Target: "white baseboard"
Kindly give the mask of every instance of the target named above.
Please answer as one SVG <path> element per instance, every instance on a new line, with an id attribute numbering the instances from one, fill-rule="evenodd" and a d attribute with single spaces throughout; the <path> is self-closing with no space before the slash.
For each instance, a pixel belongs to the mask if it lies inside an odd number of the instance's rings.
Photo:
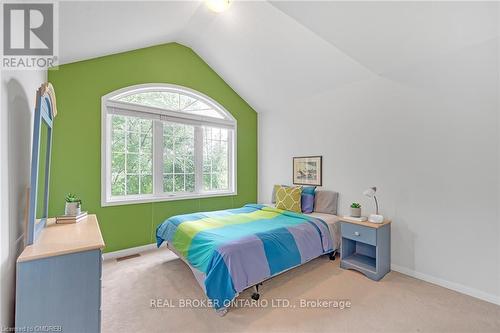
<path id="1" fill-rule="evenodd" d="M 115 251 L 106 253 L 103 254 L 103 260 L 115 259 L 118 258 L 122 257 L 136 254 L 157 248 L 156 242 L 151 244 L 149 244 L 141 246 Z"/>
<path id="2" fill-rule="evenodd" d="M 393 264 L 391 264 L 391 269 L 398 272 L 421 280 L 452 290 L 495 304 L 500 305 L 500 297 L 472 288 L 465 286 L 461 284 L 452 282 L 439 278 L 435 277 L 409 269 L 408 268 Z"/>

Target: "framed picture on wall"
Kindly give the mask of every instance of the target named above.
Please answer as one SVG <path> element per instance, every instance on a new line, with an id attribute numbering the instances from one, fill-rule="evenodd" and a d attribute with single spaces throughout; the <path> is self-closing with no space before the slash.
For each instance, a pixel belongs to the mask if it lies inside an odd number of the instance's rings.
<path id="1" fill-rule="evenodd" d="M 293 184 L 300 185 L 305 185 L 322 186 L 322 156 L 307 156 L 305 157 L 293 157 Z"/>

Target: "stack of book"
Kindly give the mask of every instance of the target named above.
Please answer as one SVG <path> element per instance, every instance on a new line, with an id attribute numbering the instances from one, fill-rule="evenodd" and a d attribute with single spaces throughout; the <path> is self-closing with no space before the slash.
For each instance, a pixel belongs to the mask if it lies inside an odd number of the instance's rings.
<path id="1" fill-rule="evenodd" d="M 59 224 L 68 224 L 75 223 L 79 222 L 83 220 L 87 217 L 87 211 L 83 212 L 82 212 L 78 215 L 65 215 L 56 217 L 56 223 Z"/>

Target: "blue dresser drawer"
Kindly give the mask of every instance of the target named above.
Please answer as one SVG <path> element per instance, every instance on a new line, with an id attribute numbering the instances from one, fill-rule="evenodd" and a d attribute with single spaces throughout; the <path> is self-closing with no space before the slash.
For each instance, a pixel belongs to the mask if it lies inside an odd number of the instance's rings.
<path id="1" fill-rule="evenodd" d="M 376 246 L 376 229 L 359 225 L 354 224 L 345 222 L 342 222 L 341 227 L 341 231 L 342 237 L 346 238 L 371 245 Z"/>
<path id="2" fill-rule="evenodd" d="M 60 326 L 62 332 L 81 333 L 100 333 L 101 283 L 101 249 L 66 254 L 17 263 L 16 318 L 16 327 L 29 327 Z"/>

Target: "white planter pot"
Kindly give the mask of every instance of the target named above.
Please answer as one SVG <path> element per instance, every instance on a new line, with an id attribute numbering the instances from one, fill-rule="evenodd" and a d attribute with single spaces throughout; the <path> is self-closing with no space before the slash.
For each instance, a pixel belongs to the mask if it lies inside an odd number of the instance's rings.
<path id="1" fill-rule="evenodd" d="M 66 202 L 65 207 L 65 215 L 70 215 L 75 216 L 80 214 L 81 212 L 80 202 Z"/>
<path id="2" fill-rule="evenodd" d="M 351 206 L 350 210 L 351 208 L 351 217 L 361 217 L 361 208 L 352 208 Z"/>

